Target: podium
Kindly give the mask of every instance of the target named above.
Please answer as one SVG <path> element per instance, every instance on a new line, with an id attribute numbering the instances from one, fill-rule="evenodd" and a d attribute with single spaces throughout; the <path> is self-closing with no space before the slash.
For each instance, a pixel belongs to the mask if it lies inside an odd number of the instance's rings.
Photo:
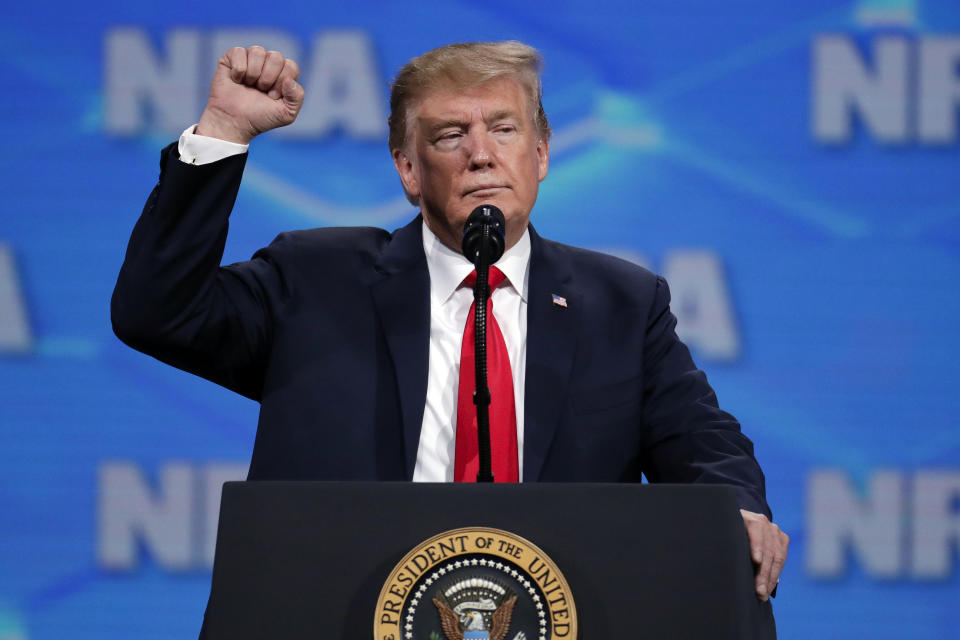
<path id="1" fill-rule="evenodd" d="M 208 640 L 257 638 L 367 640 L 373 638 L 379 596 L 392 571 L 416 547 L 435 535 L 464 527 L 488 527 L 516 534 L 544 552 L 565 578 L 575 604 L 578 638 L 585 640 L 616 638 L 725 639 L 776 638 L 772 607 L 756 598 L 747 538 L 732 486 L 714 485 L 559 484 L 454 484 L 260 481 L 226 483 L 223 493 L 211 592 L 201 637 Z M 401 628 L 393 640 L 407 639 Z M 537 634 L 526 633 L 525 640 L 538 640 Z M 511 631 L 506 640 L 524 636 Z M 434 611 L 427 601 L 421 611 Z"/>

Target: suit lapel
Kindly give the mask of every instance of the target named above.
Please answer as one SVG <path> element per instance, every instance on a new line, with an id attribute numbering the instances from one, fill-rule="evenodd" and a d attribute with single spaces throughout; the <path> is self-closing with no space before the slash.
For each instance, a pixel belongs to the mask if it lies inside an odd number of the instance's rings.
<path id="1" fill-rule="evenodd" d="M 582 297 L 573 287 L 570 269 L 558 246 L 539 237 L 530 226 L 531 252 L 527 329 L 527 354 L 525 384 L 524 456 L 524 481 L 538 481 L 557 427 L 566 407 L 571 374 L 582 307 Z"/>
<path id="2" fill-rule="evenodd" d="M 378 278 L 370 288 L 395 370 L 401 406 L 407 480 L 412 479 L 415 465 L 427 389 L 430 321 L 430 289 L 429 276 L 422 244 L 421 219 L 419 215 L 413 222 L 398 230 L 376 264 Z"/>
<path id="3" fill-rule="evenodd" d="M 540 238 L 531 227 L 531 257 L 528 305 L 524 437 L 524 481 L 538 481 L 566 403 L 582 307 L 582 296 L 573 287 L 571 273 L 557 246 Z M 427 388 L 430 320 L 429 275 L 422 246 L 421 219 L 419 215 L 414 221 L 397 231 L 377 263 L 377 279 L 371 284 L 371 292 L 395 369 L 401 406 L 407 479 L 413 478 Z M 565 299 L 567 307 L 554 303 L 554 294 Z"/>

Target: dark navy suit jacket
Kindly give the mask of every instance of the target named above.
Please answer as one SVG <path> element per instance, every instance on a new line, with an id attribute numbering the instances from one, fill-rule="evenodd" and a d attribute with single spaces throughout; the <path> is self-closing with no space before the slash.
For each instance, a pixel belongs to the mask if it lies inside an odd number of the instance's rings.
<path id="1" fill-rule="evenodd" d="M 163 152 L 160 178 L 134 230 L 112 300 L 114 331 L 130 346 L 259 401 L 262 409 L 248 479 L 399 480 L 412 479 L 426 395 L 430 320 L 429 279 L 418 218 L 392 234 L 376 228 L 328 228 L 284 233 L 246 262 L 220 267 L 230 213 L 240 184 L 245 154 L 198 167 L 180 163 L 174 145 Z M 741 507 L 767 514 L 763 475 L 736 420 L 718 408 L 715 395 L 676 334 L 665 280 L 626 261 L 545 240 L 531 230 L 525 405 L 524 481 L 640 482 L 642 473 L 653 482 L 707 482 L 736 484 Z M 554 305 L 553 294 L 566 298 L 567 306 Z"/>

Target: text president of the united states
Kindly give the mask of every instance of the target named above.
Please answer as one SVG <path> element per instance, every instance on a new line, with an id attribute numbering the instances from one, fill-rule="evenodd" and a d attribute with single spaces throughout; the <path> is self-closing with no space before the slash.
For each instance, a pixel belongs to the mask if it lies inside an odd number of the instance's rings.
<path id="1" fill-rule="evenodd" d="M 294 122 L 304 99 L 295 61 L 260 47 L 232 48 L 221 57 L 200 122 L 162 153 L 160 179 L 134 229 L 112 301 L 113 329 L 131 346 L 260 401 L 261 411 L 248 479 L 460 480 L 475 453 L 456 434 L 466 426 L 458 411 L 463 338 L 472 297 L 467 281 L 473 266 L 459 252 L 466 217 L 480 204 L 496 205 L 506 217 L 506 253 L 497 263 L 501 281 L 491 294 L 496 338 L 508 377 L 493 401 L 510 417 L 494 455 L 499 480 L 618 482 L 682 482 L 725 483 L 735 485 L 756 568 L 756 592 L 765 601 L 777 583 L 789 540 L 770 519 L 761 470 L 736 419 L 719 409 L 714 393 L 677 336 L 666 281 L 648 271 L 611 257 L 540 238 L 528 221 L 540 184 L 548 175 L 550 128 L 541 103 L 538 52 L 518 42 L 454 44 L 427 52 L 404 65 L 391 87 L 389 148 L 406 196 L 421 209 L 418 217 L 394 233 L 372 228 L 326 228 L 284 233 L 244 263 L 220 267 L 230 212 L 238 192 L 249 142 L 260 133 Z"/>

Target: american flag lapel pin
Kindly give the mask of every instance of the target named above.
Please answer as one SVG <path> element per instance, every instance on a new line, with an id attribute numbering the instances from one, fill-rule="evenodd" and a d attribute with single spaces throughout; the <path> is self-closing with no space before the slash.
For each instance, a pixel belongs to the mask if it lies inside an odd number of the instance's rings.
<path id="1" fill-rule="evenodd" d="M 567 308 L 568 306 L 566 298 L 563 297 L 557 294 L 552 294 L 552 300 L 553 304 L 560 307 Z"/>

